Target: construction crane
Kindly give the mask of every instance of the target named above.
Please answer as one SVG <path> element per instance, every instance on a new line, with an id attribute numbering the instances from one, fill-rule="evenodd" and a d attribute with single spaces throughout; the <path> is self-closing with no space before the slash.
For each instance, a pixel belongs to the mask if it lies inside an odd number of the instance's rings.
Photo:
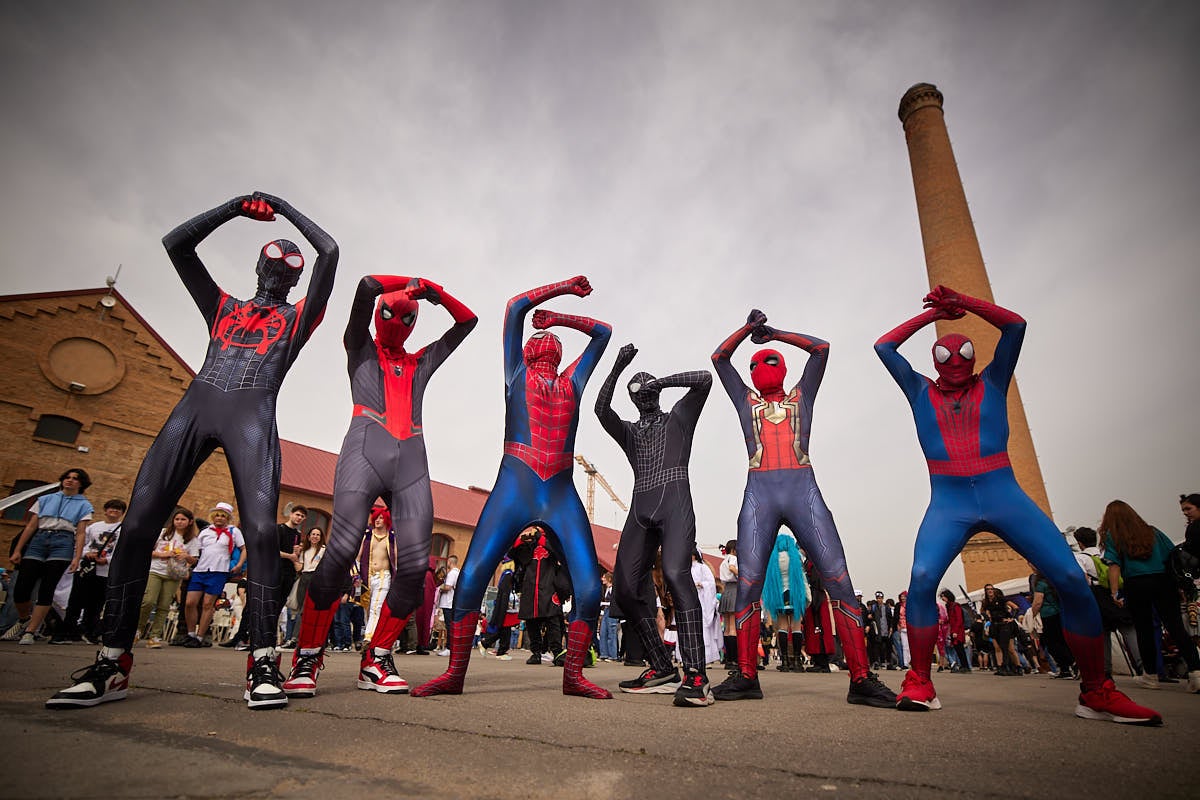
<path id="1" fill-rule="evenodd" d="M 597 482 L 602 486 L 615 504 L 624 511 L 628 511 L 628 507 L 616 494 L 607 481 L 583 455 L 576 455 L 575 460 L 581 465 L 587 476 L 587 492 L 586 509 L 589 520 L 594 522 L 594 508 L 595 486 Z"/>

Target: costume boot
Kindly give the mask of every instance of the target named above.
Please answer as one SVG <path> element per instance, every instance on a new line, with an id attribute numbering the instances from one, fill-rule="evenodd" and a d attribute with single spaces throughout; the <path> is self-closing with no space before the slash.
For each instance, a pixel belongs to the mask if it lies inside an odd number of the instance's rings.
<path id="1" fill-rule="evenodd" d="M 611 699 L 612 695 L 609 691 L 592 683 L 583 676 L 583 663 L 593 638 L 594 623 L 576 619 L 568 625 L 566 656 L 563 667 L 563 693 L 567 695 L 580 696 L 595 699 Z"/>
<path id="2" fill-rule="evenodd" d="M 738 665 L 736 671 L 732 671 L 727 679 L 712 689 L 715 699 L 722 700 L 759 699 L 763 697 L 757 676 L 757 662 L 761 623 L 761 606 L 755 603 L 742 612 L 737 621 L 737 643 Z"/>
<path id="3" fill-rule="evenodd" d="M 472 645 L 480 614 L 476 611 L 465 615 L 462 619 L 453 621 L 448 632 L 450 654 L 448 668 L 443 674 L 412 690 L 410 694 L 414 697 L 423 697 L 441 694 L 461 694 L 472 650 Z"/>
<path id="4" fill-rule="evenodd" d="M 787 632 L 781 631 L 776 633 L 776 645 L 780 661 L 776 669 L 782 672 L 787 672 L 792 670 L 792 665 L 789 656 L 789 641 Z"/>
<path id="5" fill-rule="evenodd" d="M 391 651 L 407 624 L 409 617 L 398 618 L 393 615 L 386 599 L 381 607 L 380 614 L 371 642 L 373 648 Z"/>
<path id="6" fill-rule="evenodd" d="M 793 632 L 791 635 L 791 666 L 793 672 L 800 672 L 804 671 L 804 657 L 802 652 L 803 644 L 803 634 L 799 632 Z"/>

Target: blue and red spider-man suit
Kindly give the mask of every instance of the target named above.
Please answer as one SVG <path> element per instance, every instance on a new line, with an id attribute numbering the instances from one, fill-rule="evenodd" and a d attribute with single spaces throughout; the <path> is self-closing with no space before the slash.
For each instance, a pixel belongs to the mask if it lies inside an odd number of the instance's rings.
<path id="1" fill-rule="evenodd" d="M 739 568 L 736 615 L 739 672 L 712 690 L 718 700 L 762 697 L 757 681 L 757 652 L 761 619 L 760 597 L 767 565 L 780 525 L 787 525 L 820 574 L 831 599 L 835 622 L 851 675 L 850 702 L 889 708 L 895 697 L 869 673 L 861 611 L 855 599 L 843 549 L 834 521 L 817 485 L 808 454 L 813 406 L 826 367 L 829 343 L 812 336 L 776 330 L 766 325 L 766 315 L 753 309 L 746 322 L 719 346 L 711 356 L 718 376 L 737 411 L 749 458 L 749 470 L 738 526 L 737 548 Z M 787 369 L 781 354 L 773 349 L 763 349 L 752 356 L 750 367 L 754 389 L 747 387 L 729 360 L 734 351 L 748 336 L 758 345 L 777 340 L 797 347 L 810 354 L 801 377 L 790 391 L 782 388 Z"/>
<path id="2" fill-rule="evenodd" d="M 488 580 L 520 531 L 535 523 L 547 530 L 547 541 L 568 570 L 574 590 L 563 682 L 564 694 L 608 699 L 612 694 L 582 677 L 582 666 L 599 613 L 600 579 L 590 525 L 573 483 L 574 444 L 581 395 L 611 336 L 610 326 L 592 319 L 539 310 L 533 314 L 533 326 L 538 329 L 522 347 L 524 320 L 529 311 L 546 300 L 569 293 L 583 298 L 592 291 L 587 279 L 581 276 L 535 289 L 508 301 L 503 327 L 506 415 L 504 453 L 494 487 L 483 509 L 457 583 L 449 642 L 449 665 L 446 673 L 411 691 L 414 697 L 461 693 L 483 596 Z M 583 353 L 561 373 L 557 371 L 563 353 L 560 341 L 544 329 L 554 326 L 570 327 L 592 337 Z"/>
<path id="3" fill-rule="evenodd" d="M 938 286 L 925 299 L 926 311 L 878 339 L 875 350 L 908 399 L 930 475 L 931 500 L 917 535 L 908 594 L 907 619 L 912 662 L 897 703 L 903 711 L 941 708 L 930 678 L 930 664 L 939 626 L 935 594 L 946 569 L 972 535 L 985 530 L 994 533 L 1035 566 L 1055 586 L 1060 598 L 1066 639 L 1080 667 L 1083 692 L 1077 714 L 1091 718 L 1158 716 L 1155 712 L 1136 706 L 1113 688 L 1104 673 L 1100 616 L 1088 584 L 1056 526 L 1018 485 L 1008 458 L 1007 395 L 1026 329 L 1025 319 L 1003 307 Z M 933 347 L 937 381 L 915 372 L 897 348 L 917 331 L 936 320 L 960 318 L 969 311 L 1001 330 L 991 363 L 976 376 L 973 342 L 958 333 L 940 337 Z"/>
<path id="4" fill-rule="evenodd" d="M 421 605 L 424 577 L 428 564 L 433 522 L 433 504 L 422 425 L 423 396 L 431 377 L 476 326 L 477 316 L 444 288 L 424 278 L 370 274 L 360 280 L 343 338 L 354 410 L 338 459 L 334 479 L 334 507 L 327 553 L 319 565 L 307 593 L 298 644 L 293 657 L 293 675 L 284 688 L 293 696 L 311 695 L 325 642 L 351 567 L 363 544 L 374 500 L 381 496 L 390 512 L 392 576 L 363 664 L 390 657 L 391 649 L 411 614 Z M 411 353 L 404 346 L 416 323 L 419 299 L 444 307 L 455 323 L 437 340 Z M 369 331 L 374 308 L 375 336 Z M 316 664 L 300 663 L 316 657 Z"/>

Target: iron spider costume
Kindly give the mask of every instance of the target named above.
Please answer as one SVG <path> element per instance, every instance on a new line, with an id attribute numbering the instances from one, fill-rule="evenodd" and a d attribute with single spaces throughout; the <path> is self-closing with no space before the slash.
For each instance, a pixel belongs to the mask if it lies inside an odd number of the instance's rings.
<path id="1" fill-rule="evenodd" d="M 637 422 L 623 421 L 610 407 L 618 378 L 638 352 L 631 344 L 623 346 L 597 397 L 595 411 L 606 432 L 619 444 L 635 472 L 632 503 L 623 529 L 615 561 L 613 586 L 617 601 L 634 624 L 655 674 L 674 673 L 671 655 L 658 632 L 655 607 L 645 604 L 641 591 L 661 543 L 663 574 L 675 603 L 675 617 L 686 681 L 696 682 L 702 702 L 691 703 L 684 692 L 677 695 L 677 705 L 706 705 L 712 701 L 707 686 L 701 607 L 691 572 L 691 557 L 695 549 L 695 521 L 688 472 L 693 435 L 713 381 L 706 371 L 683 372 L 659 379 L 645 372 L 637 372 L 626 386 L 639 415 Z M 669 412 L 663 412 L 659 403 L 661 390 L 676 387 L 689 389 Z"/>
<path id="2" fill-rule="evenodd" d="M 321 320 L 333 284 L 339 248 L 331 237 L 284 199 L 261 193 L 233 199 L 180 225 L 165 236 L 162 244 L 209 327 L 210 339 L 205 362 L 147 452 L 135 481 L 121 543 L 112 560 L 104 613 L 103 649 L 93 668 L 112 674 L 114 662 L 127 677 L 142 594 L 146 583 L 151 554 L 163 520 L 167 519 L 199 467 L 218 446 L 223 448 L 228 461 L 248 550 L 248 608 L 252 652 L 246 698 L 252 708 L 276 707 L 287 703 L 278 684 L 263 686 L 263 678 L 278 678 L 273 651 L 278 612 L 279 562 L 275 521 L 280 475 L 280 452 L 275 417 L 276 401 L 282 380 Z M 305 298 L 292 306 L 286 298 L 300 277 L 305 261 L 296 244 L 280 238 L 262 247 L 257 266 L 258 286 L 254 297 L 244 302 L 218 288 L 196 252 L 196 247 L 219 226 L 239 216 L 270 222 L 277 214 L 292 222 L 319 254 Z M 63 695 L 83 696 L 98 687 L 93 675 L 84 678 L 49 702 L 59 705 L 91 705 L 120 697 L 83 698 L 94 702 L 57 701 Z"/>
<path id="3" fill-rule="evenodd" d="M 394 567 L 391 582 L 368 648 L 364 648 L 358 687 L 386 693 L 404 692 L 409 688 L 393 667 L 391 649 L 412 614 L 421 604 L 432 534 L 433 503 L 422 429 L 423 394 L 430 378 L 476 326 L 477 315 L 438 285 L 424 279 L 371 274 L 360 280 L 344 335 L 354 410 L 335 468 L 334 510 L 327 553 L 316 571 L 307 594 L 292 672 L 284 687 L 289 696 L 313 696 L 316 691 L 316 679 L 323 664 L 323 652 L 349 570 L 362 545 L 375 498 L 382 497 L 390 512 Z M 455 322 L 440 339 L 412 354 L 404 346 L 417 321 L 419 298 L 444 307 Z M 376 297 L 380 298 L 374 314 L 376 337 L 372 339 L 369 326 Z"/>
<path id="4" fill-rule="evenodd" d="M 765 571 L 781 524 L 793 531 L 797 542 L 818 571 L 831 599 L 837 631 L 852 678 L 847 702 L 891 708 L 896 697 L 869 672 L 861 611 L 853 593 L 841 540 L 815 480 L 808 453 L 813 405 L 826 367 L 829 343 L 815 337 L 772 329 L 762 311 L 752 310 L 745 324 L 724 341 L 711 356 L 717 373 L 738 414 L 749 455 L 749 470 L 738 526 L 737 548 L 739 569 L 736 618 L 739 671 L 712 690 L 718 700 L 762 697 L 757 678 L 757 653 L 761 622 L 761 595 Z M 800 380 L 789 392 L 782 389 L 787 368 L 782 355 L 774 349 L 762 349 L 752 356 L 750 366 L 754 390 L 746 386 L 730 362 L 731 353 L 749 336 L 756 345 L 778 340 L 799 348 L 810 354 Z"/>
<path id="5" fill-rule="evenodd" d="M 1008 458 L 1007 395 L 1027 325 L 1022 317 L 1000 306 L 938 286 L 924 298 L 925 311 L 881 337 L 873 347 L 908 399 L 930 475 L 931 500 L 917 534 L 908 594 L 907 616 L 911 661 L 898 701 L 899 709 L 921 711 L 941 708 L 930 677 L 930 663 L 938 627 L 935 593 L 946 568 L 972 535 L 981 531 L 993 532 L 1034 565 L 1054 585 L 1060 597 L 1065 636 L 1082 674 L 1082 691 L 1076 715 L 1086 718 L 1145 724 L 1162 723 L 1158 713 L 1132 703 L 1105 678 L 1101 619 L 1089 586 L 1053 522 L 1018 485 Z M 961 318 L 969 311 L 1001 330 L 991 363 L 977 376 L 973 342 L 957 332 L 938 338 L 933 347 L 937 381 L 916 372 L 897 349 L 917 331 L 936 320 Z"/>
<path id="6" fill-rule="evenodd" d="M 541 287 L 512 298 L 507 305 L 503 330 L 506 412 L 504 453 L 494 487 L 482 511 L 457 583 L 449 641 L 449 666 L 444 674 L 411 691 L 414 697 L 461 693 L 486 583 L 520 531 L 536 523 L 548 532 L 547 540 L 569 572 L 575 595 L 568 630 L 568 645 L 563 677 L 563 694 L 609 699 L 612 694 L 584 679 L 581 666 L 593 636 L 600 605 L 600 579 L 590 525 L 572 480 L 573 454 L 579 404 L 585 385 L 611 337 L 610 326 L 587 317 L 566 315 L 540 309 L 533 313 L 534 333 L 522 347 L 523 319 L 532 308 L 551 298 L 567 294 L 586 297 L 592 289 L 585 277 L 579 277 Z M 583 353 L 561 373 L 557 372 L 562 356 L 561 342 L 545 328 L 567 326 L 592 337 Z"/>

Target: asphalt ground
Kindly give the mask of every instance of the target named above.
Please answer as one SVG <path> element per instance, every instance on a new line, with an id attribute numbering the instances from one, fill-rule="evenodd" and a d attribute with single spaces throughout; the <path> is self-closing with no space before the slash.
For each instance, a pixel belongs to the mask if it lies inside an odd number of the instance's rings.
<path id="1" fill-rule="evenodd" d="M 989 673 L 934 676 L 943 710 L 922 714 L 848 705 L 846 676 L 762 672 L 763 700 L 723 702 L 707 708 L 676 708 L 670 695 L 619 694 L 617 682 L 637 675 L 636 669 L 606 662 L 586 671 L 591 679 L 615 691 L 611 701 L 562 696 L 559 668 L 524 665 L 524 650 L 508 663 L 473 655 L 464 695 L 421 699 L 356 690 L 357 655 L 329 654 L 316 698 L 292 701 L 286 710 L 248 711 L 243 700 L 245 655 L 222 649 L 137 649 L 129 698 L 89 709 L 49 712 L 43 701 L 69 683 L 68 674 L 92 660 L 94 647 L 0 644 L 0 735 L 6 758 L 0 798 L 172 798 L 627 798 L 680 799 L 820 797 L 839 798 L 1200 798 L 1200 697 L 1177 684 L 1158 691 L 1124 687 L 1131 697 L 1162 712 L 1165 725 L 1147 729 L 1075 718 L 1076 684 L 1039 675 L 1000 679 Z M 447 660 L 437 656 L 397 655 L 397 667 L 412 686 L 441 673 Z M 883 681 L 898 690 L 901 672 L 884 672 Z"/>

